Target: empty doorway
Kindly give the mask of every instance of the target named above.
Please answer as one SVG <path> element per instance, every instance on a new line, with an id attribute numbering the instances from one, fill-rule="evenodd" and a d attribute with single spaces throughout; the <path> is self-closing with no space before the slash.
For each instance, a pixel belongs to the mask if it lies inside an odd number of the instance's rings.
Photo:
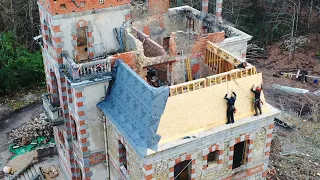
<path id="1" fill-rule="evenodd" d="M 87 42 L 87 28 L 85 27 L 79 27 L 81 28 L 77 28 L 77 43 L 78 59 L 79 61 L 86 60 L 88 59 L 88 55 Z"/>
<path id="2" fill-rule="evenodd" d="M 233 164 L 232 169 L 233 169 L 237 168 L 246 163 L 246 144 L 248 144 L 244 141 L 242 142 L 240 142 L 234 145 L 234 149 Z"/>

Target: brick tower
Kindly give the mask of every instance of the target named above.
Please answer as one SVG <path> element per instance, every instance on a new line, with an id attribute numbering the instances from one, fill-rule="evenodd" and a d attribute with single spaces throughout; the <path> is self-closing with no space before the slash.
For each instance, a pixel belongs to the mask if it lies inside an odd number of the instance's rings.
<path id="1" fill-rule="evenodd" d="M 43 39 L 42 50 L 45 67 L 47 90 L 47 94 L 43 95 L 43 102 L 47 115 L 54 125 L 54 133 L 61 166 L 67 179 L 102 179 L 93 176 L 93 174 L 99 175 L 101 173 L 104 177 L 108 178 L 108 171 L 104 164 L 98 164 L 105 161 L 105 150 L 103 138 L 103 126 L 98 118 L 99 113 L 94 106 L 105 96 L 105 90 L 109 80 L 105 75 L 110 71 L 110 59 L 105 58 L 107 53 L 116 51 L 120 48 L 113 31 L 114 28 L 118 28 L 126 22 L 130 16 L 130 9 L 129 0 L 114 0 L 110 1 L 100 0 L 39 0 L 38 2 L 41 24 L 41 30 Z M 89 78 L 96 78 L 96 81 L 90 81 Z"/>

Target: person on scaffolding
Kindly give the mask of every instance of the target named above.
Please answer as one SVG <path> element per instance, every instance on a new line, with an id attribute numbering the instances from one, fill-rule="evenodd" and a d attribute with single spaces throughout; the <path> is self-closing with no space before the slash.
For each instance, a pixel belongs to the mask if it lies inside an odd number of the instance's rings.
<path id="1" fill-rule="evenodd" d="M 234 123 L 234 114 L 236 111 L 236 109 L 234 105 L 236 100 L 236 93 L 231 90 L 232 93 L 230 98 L 228 98 L 228 94 L 225 95 L 224 99 L 228 100 L 227 101 L 227 124 Z"/>
<path id="2" fill-rule="evenodd" d="M 259 109 L 259 113 L 262 114 L 261 105 L 262 103 L 263 105 L 263 103 L 260 98 L 262 87 L 262 83 L 260 87 L 258 85 L 255 89 L 254 91 L 254 89 L 255 85 L 253 85 L 251 90 L 254 94 L 254 106 L 255 112 L 254 116 L 258 116 L 258 111 Z"/>

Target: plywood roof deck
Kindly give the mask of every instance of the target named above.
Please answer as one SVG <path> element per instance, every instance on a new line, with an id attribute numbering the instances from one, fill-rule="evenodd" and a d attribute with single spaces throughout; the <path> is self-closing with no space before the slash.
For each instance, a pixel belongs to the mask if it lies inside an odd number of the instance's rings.
<path id="1" fill-rule="evenodd" d="M 224 98 L 225 94 L 230 94 L 232 89 L 237 95 L 237 99 L 235 105 L 237 112 L 235 115 L 235 122 L 254 115 L 254 110 L 253 103 L 254 95 L 251 91 L 252 85 L 260 85 L 262 82 L 262 74 L 257 72 L 255 67 L 247 63 L 247 67 L 242 69 L 234 69 L 230 71 L 207 77 L 172 86 L 170 86 L 170 96 L 168 99 L 164 112 L 161 117 L 160 123 L 157 132 L 161 137 L 159 145 L 181 138 L 193 132 L 201 130 L 208 127 L 213 128 L 226 124 L 227 120 L 226 115 L 227 104 Z M 235 57 L 228 52 L 219 48 L 211 42 L 207 42 L 207 51 L 215 53 L 218 57 L 231 63 L 237 65 L 244 61 Z M 267 106 L 263 106 L 263 112 L 268 112 Z M 261 97 L 262 101 L 265 102 L 263 91 Z"/>

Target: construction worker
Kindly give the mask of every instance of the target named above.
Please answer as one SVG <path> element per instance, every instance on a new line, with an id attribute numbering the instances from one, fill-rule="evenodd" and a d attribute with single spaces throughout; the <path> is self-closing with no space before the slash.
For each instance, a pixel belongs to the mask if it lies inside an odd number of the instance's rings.
<path id="1" fill-rule="evenodd" d="M 245 69 L 247 65 L 247 62 L 244 62 L 240 63 L 237 67 L 237 69 Z"/>
<path id="2" fill-rule="evenodd" d="M 263 105 L 263 103 L 260 98 L 262 87 L 262 83 L 260 87 L 258 85 L 255 89 L 254 91 L 254 89 L 255 85 L 253 85 L 251 90 L 254 94 L 254 102 L 255 116 L 259 115 L 258 114 L 258 109 L 261 115 L 262 114 L 261 105 L 262 103 Z"/>
<path id="3" fill-rule="evenodd" d="M 232 91 L 231 91 L 232 93 L 230 98 L 228 98 L 228 94 L 225 95 L 224 99 L 228 100 L 227 101 L 227 124 L 234 123 L 234 117 L 235 109 L 234 105 L 236 100 L 236 93 Z"/>

